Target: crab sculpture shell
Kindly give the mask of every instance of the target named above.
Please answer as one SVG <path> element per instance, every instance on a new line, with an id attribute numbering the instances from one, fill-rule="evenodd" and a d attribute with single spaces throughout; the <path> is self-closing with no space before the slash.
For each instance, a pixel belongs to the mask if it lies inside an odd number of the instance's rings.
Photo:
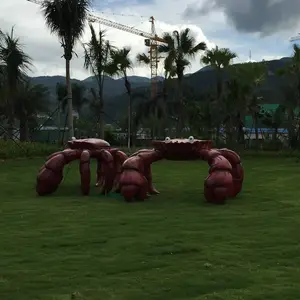
<path id="1" fill-rule="evenodd" d="M 201 140 L 195 139 L 191 136 L 187 139 L 171 139 L 168 137 L 164 140 L 156 140 L 152 141 L 152 145 L 153 145 L 155 150 L 161 152 L 164 158 L 170 160 L 194 160 L 199 159 L 199 152 L 204 149 L 211 149 L 213 143 L 209 140 Z"/>

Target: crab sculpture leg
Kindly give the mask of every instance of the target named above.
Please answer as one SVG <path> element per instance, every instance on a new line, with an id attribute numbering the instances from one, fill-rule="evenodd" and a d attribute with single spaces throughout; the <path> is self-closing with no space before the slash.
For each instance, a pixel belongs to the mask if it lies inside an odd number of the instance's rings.
<path id="1" fill-rule="evenodd" d="M 116 149 L 110 149 L 109 151 L 111 154 L 113 158 L 114 162 L 114 183 L 113 185 L 116 192 L 120 192 L 119 185 L 120 175 L 122 170 L 122 166 L 125 161 L 128 157 L 127 156 L 124 152 L 119 150 L 120 149 L 114 148 Z M 103 163 L 101 159 L 97 159 L 97 173 L 96 186 L 102 186 L 105 181 L 106 173 L 106 167 Z"/>
<path id="2" fill-rule="evenodd" d="M 149 194 L 158 194 L 158 192 L 153 186 L 152 181 L 151 164 L 163 158 L 162 154 L 158 151 L 152 150 L 140 150 L 129 157 L 123 164 L 122 168 L 123 170 L 120 176 L 119 186 L 120 194 L 124 197 L 126 201 L 131 202 L 135 200 L 143 200 L 147 199 Z"/>
<path id="3" fill-rule="evenodd" d="M 237 196 L 236 195 L 241 191 L 244 175 L 239 156 L 234 152 L 228 149 L 202 149 L 197 155 L 200 159 L 208 161 L 209 167 L 209 174 L 204 183 L 204 195 L 207 201 L 212 203 L 219 204 L 224 203 L 226 199 Z M 154 162 L 164 158 L 163 154 L 159 151 L 155 150 L 142 150 L 135 153 L 124 162 L 123 167 L 123 171 L 120 177 L 120 194 L 129 202 L 136 200 L 142 200 L 147 199 L 149 194 L 157 194 L 158 192 L 152 185 L 151 164 Z"/>
<path id="4" fill-rule="evenodd" d="M 36 191 L 40 196 L 52 193 L 57 189 L 63 178 L 63 172 L 64 166 L 75 160 L 79 160 L 80 162 L 79 168 L 81 177 L 81 190 L 84 195 L 88 195 L 90 191 L 90 183 L 91 179 L 90 168 L 90 159 L 95 158 L 101 162 L 105 176 L 102 183 L 102 193 L 106 193 L 110 192 L 113 186 L 115 176 L 114 161 L 112 154 L 107 149 L 96 150 L 68 149 L 54 153 L 50 156 L 48 158 L 45 164 L 41 168 L 37 177 Z"/>
<path id="5" fill-rule="evenodd" d="M 199 154 L 201 159 L 208 161 L 209 167 L 209 174 L 204 183 L 204 194 L 207 201 L 213 203 L 219 204 L 223 204 L 226 199 L 235 197 L 241 190 L 244 177 L 244 173 L 240 158 L 237 153 L 231 150 L 225 148 L 223 149 L 209 149 L 201 150 Z"/>

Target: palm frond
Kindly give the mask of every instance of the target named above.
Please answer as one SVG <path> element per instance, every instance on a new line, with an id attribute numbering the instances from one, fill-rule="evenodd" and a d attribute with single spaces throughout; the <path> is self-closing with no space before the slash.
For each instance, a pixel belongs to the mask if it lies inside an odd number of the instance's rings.
<path id="1" fill-rule="evenodd" d="M 20 81 L 24 81 L 28 71 L 31 71 L 32 64 L 32 60 L 30 56 L 24 52 L 23 47 L 21 43 L 19 38 L 14 36 L 14 28 L 13 26 L 10 33 L 3 33 L 1 30 L 0 37 L 0 65 L 2 65 L 2 71 L 6 73 L 7 79 L 10 85 L 15 85 L 16 82 Z"/>
<path id="2" fill-rule="evenodd" d="M 65 52 L 65 55 L 71 56 L 75 44 L 79 39 L 82 35 L 84 31 L 86 19 L 87 19 L 91 2 L 90 0 L 44 0 L 41 6 L 43 15 L 44 15 L 46 24 L 50 31 L 52 33 L 57 35 L 61 42 Z"/>
<path id="3" fill-rule="evenodd" d="M 150 64 L 150 57 L 144 53 L 140 54 L 137 54 L 136 59 L 138 63 L 148 65 Z"/>
<path id="4" fill-rule="evenodd" d="M 161 53 L 165 53 L 165 75 L 170 73 L 170 77 L 173 77 L 175 72 L 178 78 L 182 78 L 186 67 L 190 65 L 190 59 L 200 52 L 206 50 L 206 45 L 204 42 L 196 43 L 195 37 L 191 33 L 191 29 L 187 28 L 179 32 L 178 30 L 173 31 L 172 34 L 168 33 L 163 33 L 163 38 L 166 42 L 166 45 L 160 45 L 157 50 Z"/>
<path id="5" fill-rule="evenodd" d="M 236 53 L 227 48 L 221 48 L 215 47 L 215 48 L 207 50 L 206 51 L 204 55 L 201 59 L 201 62 L 206 65 L 210 65 L 219 69 L 223 67 L 228 67 L 233 59 L 237 57 Z"/>

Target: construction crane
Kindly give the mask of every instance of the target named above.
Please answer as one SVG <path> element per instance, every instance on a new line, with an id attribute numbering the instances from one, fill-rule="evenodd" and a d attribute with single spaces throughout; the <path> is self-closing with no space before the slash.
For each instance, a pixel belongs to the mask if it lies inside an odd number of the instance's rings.
<path id="1" fill-rule="evenodd" d="M 109 27 L 113 28 L 133 34 L 143 37 L 145 42 L 145 46 L 149 47 L 149 54 L 151 74 L 151 97 L 154 98 L 157 94 L 158 65 L 159 61 L 158 52 L 158 47 L 159 43 L 168 44 L 163 38 L 157 36 L 155 26 L 155 20 L 153 16 L 150 17 L 149 21 L 151 24 L 151 34 L 138 29 L 116 22 L 94 15 L 90 13 L 88 15 L 88 22 L 92 23 L 96 22 Z M 43 3 L 43 0 L 26 0 L 39 5 Z"/>

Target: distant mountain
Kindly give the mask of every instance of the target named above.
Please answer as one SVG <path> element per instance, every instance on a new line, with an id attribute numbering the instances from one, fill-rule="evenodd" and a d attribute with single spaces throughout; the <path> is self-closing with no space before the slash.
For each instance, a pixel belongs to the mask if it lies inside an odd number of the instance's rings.
<path id="1" fill-rule="evenodd" d="M 125 92 L 124 82 L 123 78 L 118 79 L 114 79 L 105 75 L 104 94 L 106 96 L 112 97 L 121 93 Z M 50 93 L 55 93 L 57 83 L 65 83 L 65 77 L 61 76 L 41 76 L 37 77 L 31 77 L 32 84 L 42 84 L 48 87 Z M 92 76 L 83 80 L 71 79 L 71 82 L 85 85 L 87 89 L 93 88 L 97 89 L 97 82 L 96 77 Z M 143 85 L 149 85 L 150 79 L 145 77 L 129 76 L 128 78 L 131 83 L 133 88 Z"/>
<path id="2" fill-rule="evenodd" d="M 127 106 L 128 96 L 127 96 L 123 78 L 116 79 L 106 76 L 104 86 L 105 108 L 107 114 L 114 118 L 123 111 Z M 265 83 L 262 88 L 262 94 L 264 95 L 266 103 L 279 103 L 283 101 L 282 91 L 280 89 L 280 79 L 274 75 L 277 70 L 283 67 L 292 60 L 288 57 L 284 57 L 277 60 L 266 61 L 268 73 Z M 195 73 L 187 74 L 186 75 L 184 80 L 186 85 L 190 86 L 195 92 L 205 92 L 215 88 L 216 75 L 214 69 L 210 66 L 205 66 Z M 37 77 L 32 77 L 31 80 L 33 84 L 42 84 L 49 88 L 51 101 L 56 105 L 56 99 L 55 92 L 57 83 L 65 83 L 65 77 L 61 76 L 41 76 Z M 128 80 L 130 81 L 133 90 L 143 92 L 147 91 L 150 95 L 150 79 L 146 77 L 134 76 L 128 76 Z M 88 91 L 92 88 L 97 89 L 97 82 L 94 76 L 91 76 L 83 80 L 73 79 L 70 82 L 84 84 Z M 161 82 L 165 79 L 159 76 L 157 81 Z M 135 101 L 143 101 L 141 98 Z M 162 85 L 160 84 L 160 89 Z"/>
<path id="3" fill-rule="evenodd" d="M 287 64 L 291 62 L 291 57 L 283 57 L 283 58 L 276 60 L 265 61 L 266 65 L 267 65 L 268 73 L 264 83 L 261 88 L 261 92 L 264 99 L 266 103 L 282 103 L 284 100 L 284 96 L 281 88 L 282 84 L 282 79 L 275 75 L 277 70 L 284 68 Z M 216 80 L 216 74 L 214 69 L 209 66 L 207 66 L 185 78 L 186 84 L 195 90 L 203 92 L 207 92 L 215 88 Z M 228 77 L 228 73 L 223 76 Z"/>

